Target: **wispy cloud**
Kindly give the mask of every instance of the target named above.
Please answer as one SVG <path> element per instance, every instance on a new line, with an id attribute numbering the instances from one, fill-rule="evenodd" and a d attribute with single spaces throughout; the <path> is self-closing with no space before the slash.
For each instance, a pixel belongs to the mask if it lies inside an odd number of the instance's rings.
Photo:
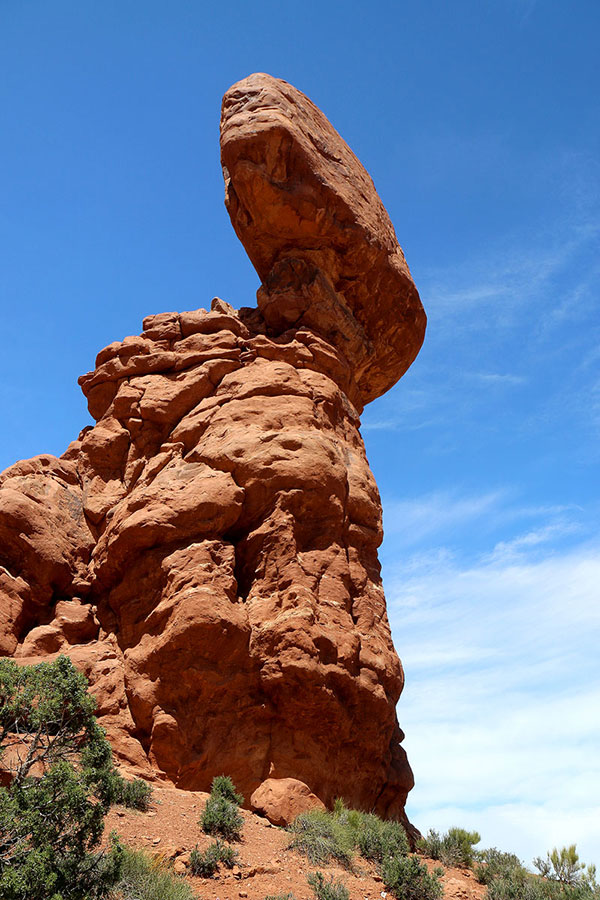
<path id="1" fill-rule="evenodd" d="M 471 373 L 471 377 L 485 383 L 500 386 L 512 386 L 524 384 L 527 380 L 524 376 L 507 373 Z"/>
<path id="2" fill-rule="evenodd" d="M 510 540 L 498 542 L 489 557 L 490 562 L 507 562 L 516 560 L 533 549 L 561 537 L 579 532 L 581 527 L 576 523 L 569 521 L 559 521 L 517 536 Z"/>
<path id="3" fill-rule="evenodd" d="M 384 525 L 386 534 L 395 535 L 401 540 L 403 545 L 415 545 L 423 540 L 479 519 L 497 506 L 503 495 L 500 491 L 470 496 L 461 496 L 448 492 L 437 492 L 406 500 L 387 500 L 384 504 Z"/>
<path id="4" fill-rule="evenodd" d="M 576 526 L 565 519 L 513 536 L 468 563 L 449 551 L 422 552 L 387 569 L 385 580 L 392 631 L 405 668 L 407 684 L 399 705 L 399 718 L 407 736 L 405 743 L 418 782 L 409 799 L 409 811 L 419 828 L 446 828 L 455 823 L 481 831 L 484 843 L 515 851 L 527 860 L 556 844 L 577 842 L 585 860 L 599 862 L 600 824 L 600 663 L 596 645 L 599 627 L 600 544 L 583 540 L 573 547 L 560 543 Z M 455 497 L 447 522 L 447 538 L 453 517 L 475 516 L 487 505 L 501 507 L 507 496 L 489 493 L 479 506 L 472 497 L 462 503 Z M 395 558 L 402 560 L 404 551 L 400 546 Z"/>
<path id="5" fill-rule="evenodd" d="M 544 319 L 553 317 L 554 306 L 548 307 L 548 297 L 552 295 L 550 286 L 573 262 L 582 251 L 592 246 L 598 237 L 599 222 L 586 223 L 575 231 L 568 215 L 562 222 L 554 223 L 553 233 L 549 233 L 533 242 L 530 237 L 525 245 L 521 236 L 506 236 L 482 257 L 470 257 L 444 273 L 433 274 L 422 285 L 422 294 L 431 319 L 456 335 L 456 329 L 476 330 L 523 325 L 539 304 L 544 303 Z M 570 305 L 586 297 L 589 284 L 589 269 L 570 287 Z M 555 303 L 558 310 L 564 308 L 565 299 L 562 293 Z M 485 317 L 474 314 L 483 310 L 487 311 Z M 561 313 L 556 313 L 557 324 Z"/>

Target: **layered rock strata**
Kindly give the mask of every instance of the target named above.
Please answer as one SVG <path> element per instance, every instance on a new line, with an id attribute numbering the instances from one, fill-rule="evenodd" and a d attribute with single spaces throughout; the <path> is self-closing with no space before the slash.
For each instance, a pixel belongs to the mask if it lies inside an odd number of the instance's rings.
<path id="1" fill-rule="evenodd" d="M 60 459 L 46 455 L 15 464 L 0 476 L 0 651 L 28 662 L 60 651 L 69 653 L 91 680 L 102 720 L 120 760 L 133 770 L 169 779 L 181 787 L 206 790 L 214 774 L 229 773 L 247 798 L 267 779 L 298 779 L 327 805 L 340 795 L 351 805 L 401 817 L 412 778 L 395 712 L 404 677 L 391 640 L 377 554 L 382 537 L 380 500 L 359 432 L 362 405 L 388 388 L 410 364 L 422 341 L 425 317 L 391 224 L 367 174 L 322 114 L 292 86 L 260 74 L 232 87 L 223 101 L 222 148 L 228 207 L 234 226 L 262 279 L 257 308 L 238 310 L 215 298 L 210 310 L 154 315 L 144 321 L 142 334 L 108 346 L 97 357 L 95 370 L 79 379 L 96 426 L 86 428 Z"/>

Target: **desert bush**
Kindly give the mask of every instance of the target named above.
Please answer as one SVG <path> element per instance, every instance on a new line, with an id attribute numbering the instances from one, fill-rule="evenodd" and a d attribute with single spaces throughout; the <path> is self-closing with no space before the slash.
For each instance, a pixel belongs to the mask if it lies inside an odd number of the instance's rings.
<path id="1" fill-rule="evenodd" d="M 5 900 L 74 900 L 104 897 L 118 878 L 123 851 L 115 840 L 108 851 L 97 851 L 104 827 L 104 818 L 111 804 L 114 773 L 111 748 L 94 715 L 96 702 L 87 692 L 87 681 L 66 656 L 59 656 L 55 661 L 31 666 L 19 666 L 11 659 L 0 660 L 0 755 L 8 780 L 7 786 L 0 789 L 0 899 Z"/>
<path id="2" fill-rule="evenodd" d="M 385 858 L 382 864 L 381 872 L 385 886 L 399 900 L 439 900 L 443 895 L 443 889 L 439 879 L 444 871 L 437 868 L 431 875 L 416 855 L 398 855 Z"/>
<path id="3" fill-rule="evenodd" d="M 236 864 L 239 854 L 234 848 L 218 839 L 212 844 L 202 853 L 198 851 L 197 847 L 191 851 L 190 858 L 190 867 L 193 874 L 199 876 L 208 878 L 213 876 L 216 872 L 220 862 L 224 864 L 226 868 L 231 868 Z"/>
<path id="4" fill-rule="evenodd" d="M 218 834 L 229 840 L 240 840 L 241 832 L 243 825 L 243 818 L 238 808 L 243 802 L 243 796 L 237 793 L 231 778 L 227 776 L 217 776 L 212 783 L 210 796 L 200 819 L 200 825 L 206 833 L 214 835 Z"/>
<path id="5" fill-rule="evenodd" d="M 545 860 L 539 857 L 533 860 L 533 864 L 539 871 L 550 897 L 568 898 L 568 900 L 583 900 L 600 897 L 600 886 L 596 880 L 596 870 L 594 865 L 587 866 L 581 861 L 576 850 L 576 845 L 571 845 L 560 849 L 555 848 L 547 854 Z"/>
<path id="6" fill-rule="evenodd" d="M 239 854 L 237 850 L 231 846 L 218 840 L 217 841 L 219 848 L 219 860 L 226 868 L 231 869 L 237 864 L 239 858 Z"/>
<path id="7" fill-rule="evenodd" d="M 436 830 L 430 829 L 428 832 L 426 837 L 422 838 L 418 841 L 418 849 L 430 858 L 437 861 L 441 860 L 442 846 L 442 838 Z"/>
<path id="8" fill-rule="evenodd" d="M 430 830 L 427 837 L 419 841 L 419 848 L 432 859 L 441 861 L 444 865 L 468 868 L 472 867 L 475 859 L 474 845 L 480 841 L 480 835 L 476 832 L 469 832 L 461 828 L 454 827 L 449 829 L 447 833 L 441 836 L 434 830 Z"/>
<path id="9" fill-rule="evenodd" d="M 220 835 L 229 840 L 240 840 L 243 823 L 243 818 L 239 811 L 238 806 L 222 796 L 211 794 L 201 815 L 200 824 L 205 833 L 213 835 Z"/>
<path id="10" fill-rule="evenodd" d="M 586 885 L 595 886 L 595 877 L 596 871 L 594 866 L 586 866 L 580 859 L 576 849 L 576 845 L 572 845 L 560 849 L 555 848 L 547 854 L 546 859 L 538 857 L 532 861 L 534 865 L 543 877 L 569 886 Z"/>
<path id="11" fill-rule="evenodd" d="M 289 892 L 285 894 L 267 895 L 265 896 L 264 900 L 296 900 L 295 896 L 293 892 Z"/>
<path id="12" fill-rule="evenodd" d="M 190 868 L 193 875 L 206 878 L 210 878 L 217 872 L 220 857 L 218 845 L 214 842 L 202 853 L 196 848 L 191 851 L 190 856 Z"/>
<path id="13" fill-rule="evenodd" d="M 532 875 L 521 864 L 511 865 L 511 860 L 516 859 L 510 854 L 504 854 L 494 851 L 500 857 L 508 858 L 500 861 L 500 870 L 488 883 L 488 900 L 600 900 L 600 886 L 596 881 L 596 874 L 594 866 L 586 866 L 580 862 L 575 845 L 558 850 L 555 848 L 544 860 L 538 857 L 533 863 L 540 872 L 540 876 Z M 491 866 L 495 865 L 492 859 Z"/>
<path id="14" fill-rule="evenodd" d="M 388 856 L 399 855 L 407 855 L 409 851 L 409 845 L 405 830 L 400 823 L 391 821 L 387 822 L 374 815 L 363 814 L 361 828 L 358 832 L 356 840 L 358 849 L 362 857 L 380 863 Z"/>
<path id="15" fill-rule="evenodd" d="M 554 900 L 558 900 L 558 895 L 554 893 L 553 888 L 541 879 L 531 875 L 522 866 L 505 872 L 494 878 L 488 885 L 487 896 L 488 900 Z"/>
<path id="16" fill-rule="evenodd" d="M 214 777 L 211 786 L 211 795 L 215 796 L 219 796 L 238 806 L 242 806 L 244 799 L 242 794 L 238 793 L 230 776 L 221 775 Z"/>
<path id="17" fill-rule="evenodd" d="M 295 849 L 307 856 L 314 865 L 323 865 L 332 859 L 347 867 L 351 867 L 354 850 L 358 850 L 362 857 L 380 863 L 387 856 L 397 854 L 406 854 L 409 850 L 408 841 L 403 826 L 398 822 L 382 820 L 376 815 L 346 808 L 342 800 L 335 800 L 333 811 L 313 810 L 298 816 L 288 829 L 294 835 L 289 849 Z"/>
<path id="18" fill-rule="evenodd" d="M 477 879 L 481 884 L 489 885 L 493 879 L 510 873 L 517 869 L 523 869 L 522 865 L 519 859 L 513 854 L 499 851 L 495 848 L 490 848 L 477 852 L 477 860 L 474 866 L 474 872 Z"/>
<path id="19" fill-rule="evenodd" d="M 289 827 L 290 832 L 294 835 L 288 848 L 297 850 L 305 855 L 313 865 L 326 864 L 332 859 L 347 867 L 351 866 L 352 858 L 352 837 L 347 827 L 332 814 L 321 810 L 313 810 L 308 812 L 300 814 Z"/>
<path id="20" fill-rule="evenodd" d="M 143 850 L 124 849 L 123 856 L 121 877 L 110 896 L 111 900 L 195 900 L 195 894 L 182 877 L 176 875 L 166 861 L 151 856 Z"/>
<path id="21" fill-rule="evenodd" d="M 125 779 L 116 772 L 112 782 L 112 803 L 143 811 L 149 810 L 153 790 L 151 785 L 142 779 L 136 779 L 129 781 Z"/>
<path id="22" fill-rule="evenodd" d="M 309 885 L 312 889 L 317 900 L 349 900 L 349 892 L 345 885 L 339 880 L 334 880 L 332 875 L 327 881 L 321 871 L 308 874 L 307 879 Z"/>

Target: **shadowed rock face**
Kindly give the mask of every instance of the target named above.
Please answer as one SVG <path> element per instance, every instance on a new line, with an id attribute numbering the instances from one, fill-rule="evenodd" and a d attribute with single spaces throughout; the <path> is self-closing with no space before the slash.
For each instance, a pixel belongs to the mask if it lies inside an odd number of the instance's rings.
<path id="1" fill-rule="evenodd" d="M 95 370 L 79 379 L 96 426 L 85 429 L 60 459 L 45 456 L 18 463 L 0 475 L 0 651 L 26 661 L 66 651 L 91 679 L 101 718 L 121 762 L 138 772 L 168 778 L 181 787 L 207 789 L 214 774 L 229 773 L 247 798 L 266 779 L 298 779 L 326 804 L 341 795 L 351 805 L 401 817 L 412 779 L 395 713 L 404 677 L 391 640 L 376 551 L 382 539 L 380 500 L 358 429 L 362 405 L 394 383 L 414 358 L 422 340 L 425 317 L 391 225 L 367 174 L 321 113 L 294 87 L 258 74 L 234 86 L 223 98 L 222 141 L 228 208 L 236 230 L 263 280 L 256 308 L 236 311 L 217 298 L 210 309 L 148 317 L 142 335 L 109 346 L 98 355 Z"/>

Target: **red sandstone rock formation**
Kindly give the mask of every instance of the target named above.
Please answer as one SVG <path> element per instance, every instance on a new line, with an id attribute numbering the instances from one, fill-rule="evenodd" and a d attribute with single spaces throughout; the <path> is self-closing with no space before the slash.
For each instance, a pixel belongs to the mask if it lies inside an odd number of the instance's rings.
<path id="1" fill-rule="evenodd" d="M 362 405 L 391 386 L 413 361 L 423 338 L 425 316 L 392 227 L 368 175 L 321 113 L 297 90 L 266 75 L 254 75 L 230 89 L 223 100 L 222 148 L 228 207 L 235 228 L 263 280 L 256 309 L 235 310 L 217 298 L 207 310 L 156 315 L 145 320 L 143 333 L 101 350 L 94 371 L 79 379 L 96 426 L 86 428 L 60 459 L 44 456 L 16 464 L 0 476 L 0 651 L 27 662 L 60 651 L 68 653 L 90 678 L 102 718 L 119 759 L 133 769 L 169 779 L 181 787 L 206 790 L 215 774 L 229 773 L 247 798 L 267 779 L 298 779 L 326 804 L 341 795 L 349 804 L 400 817 L 413 782 L 395 712 L 404 679 L 391 639 L 376 552 L 382 537 L 380 501 L 358 428 Z"/>

